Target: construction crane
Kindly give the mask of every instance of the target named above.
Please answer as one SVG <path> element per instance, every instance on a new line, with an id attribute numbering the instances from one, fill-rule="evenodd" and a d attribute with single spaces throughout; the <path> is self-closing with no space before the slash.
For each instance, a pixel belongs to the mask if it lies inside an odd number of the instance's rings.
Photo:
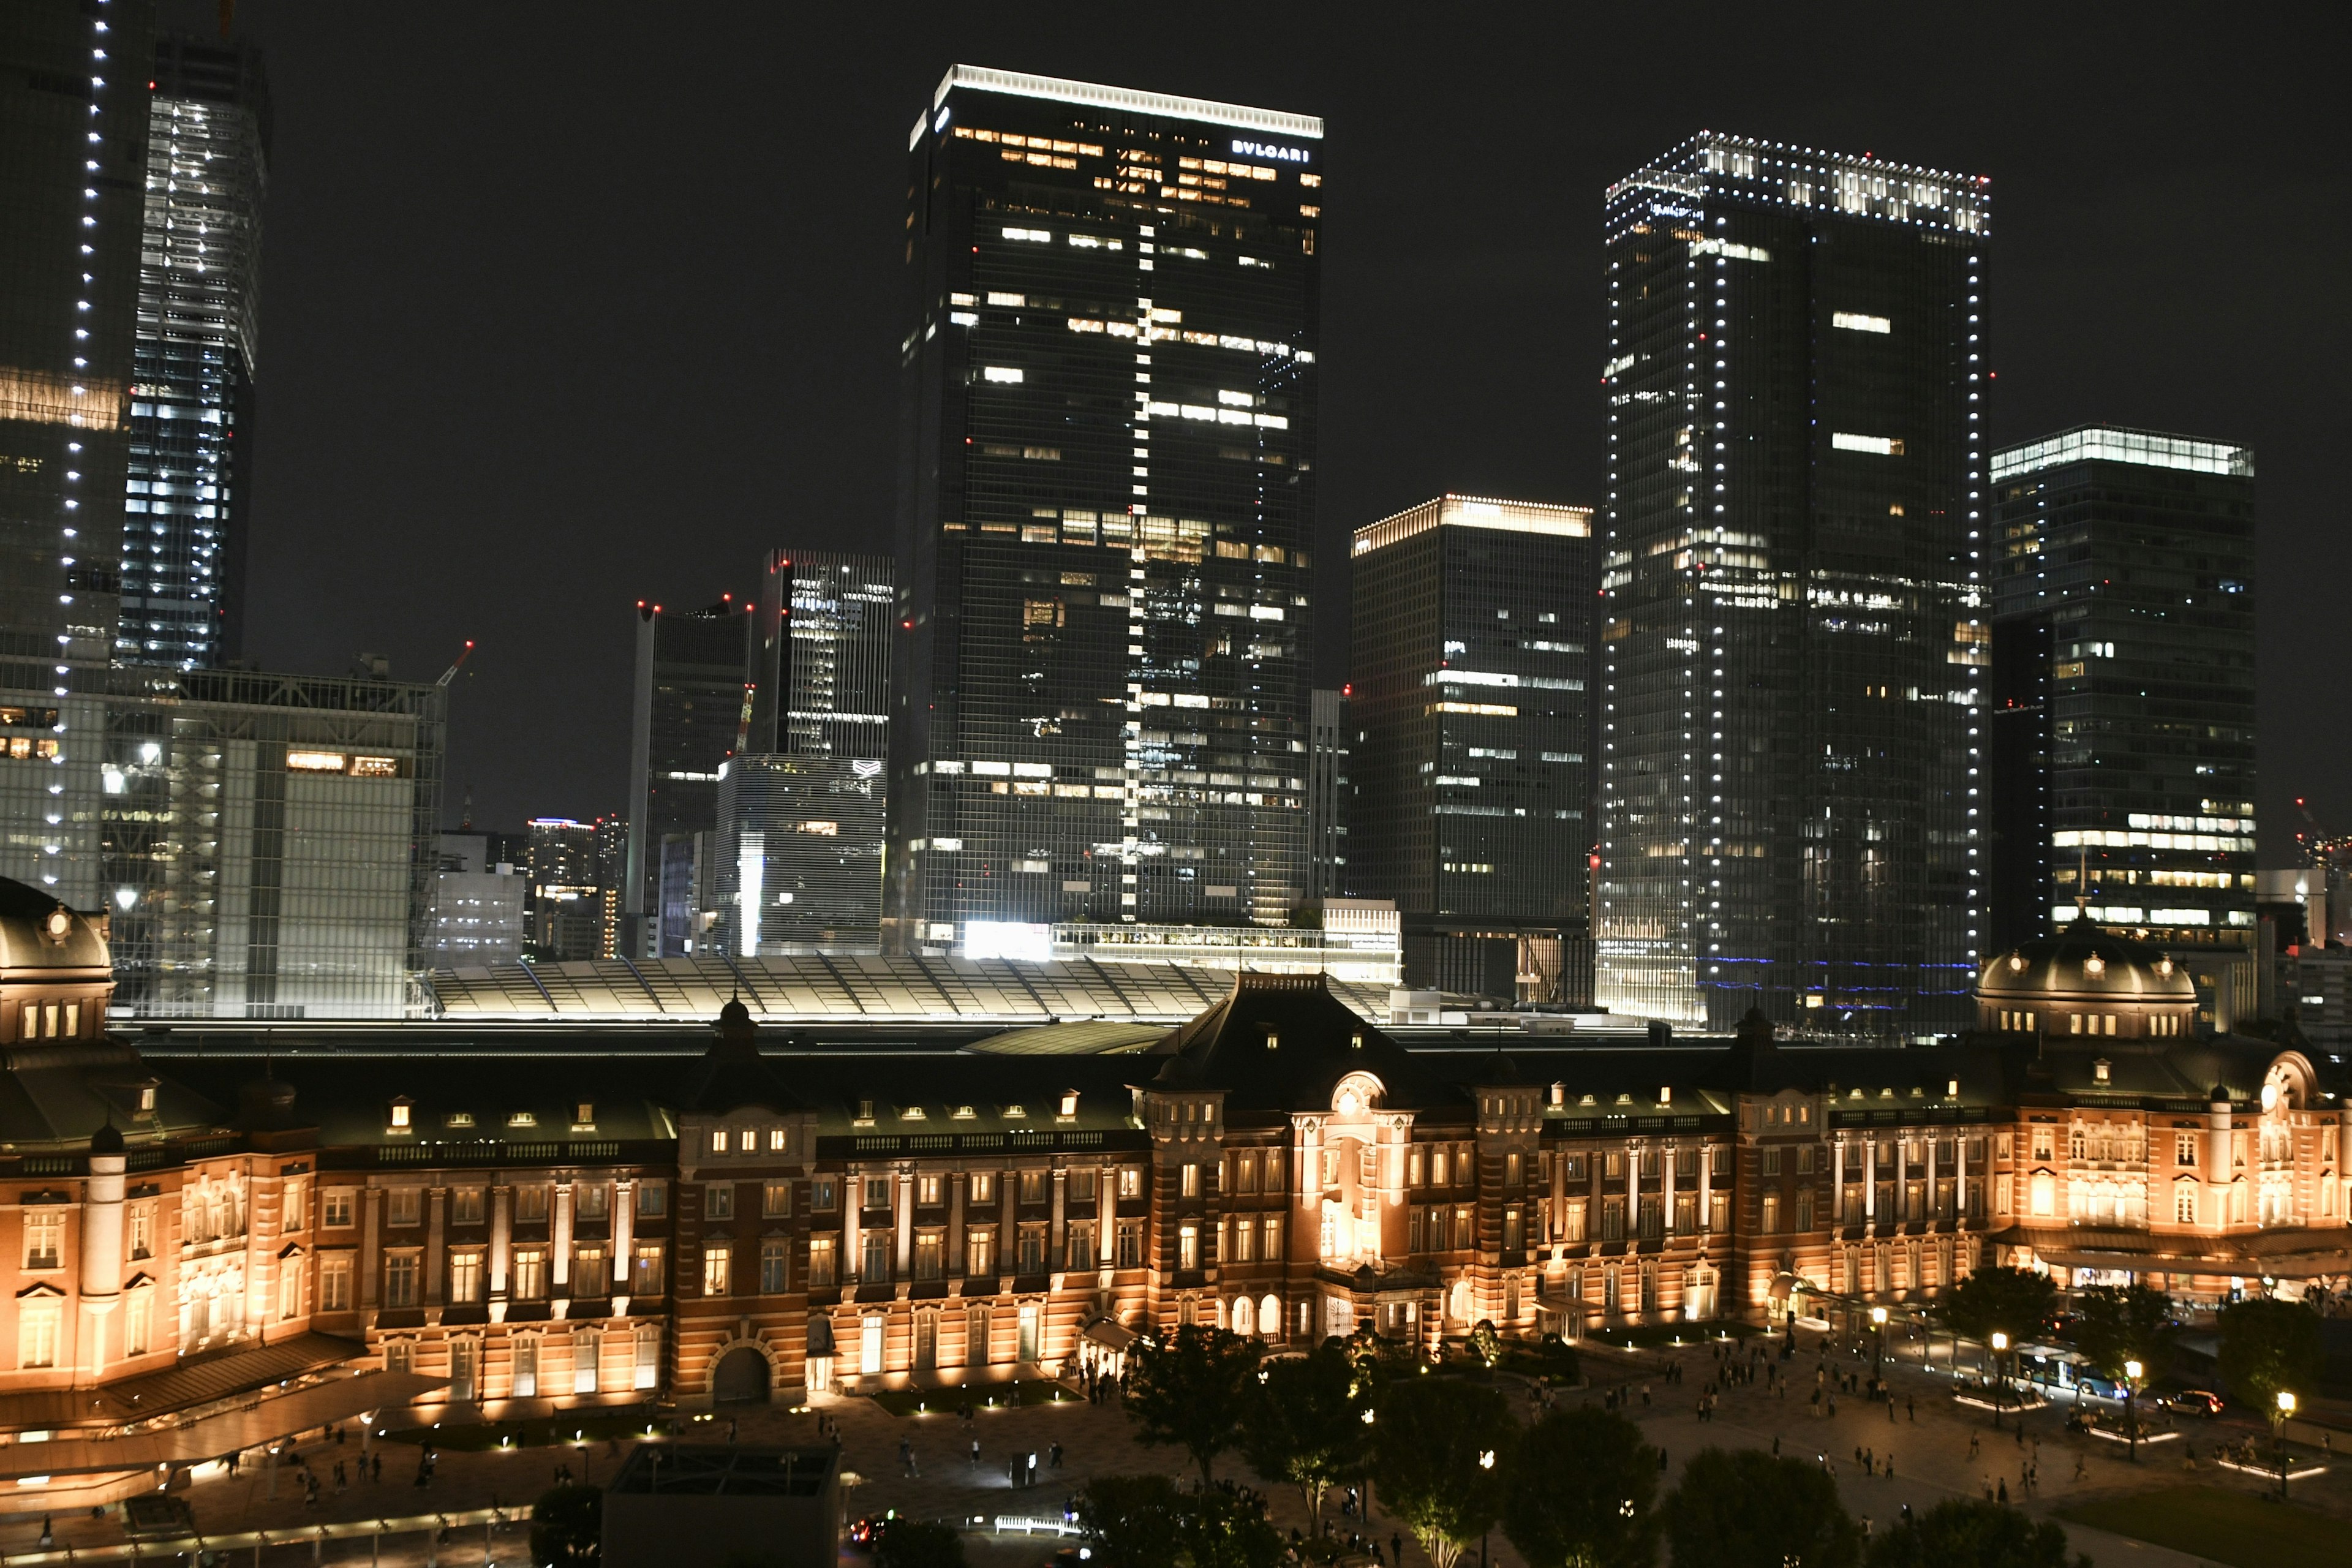
<path id="1" fill-rule="evenodd" d="M 472 639 L 467 639 L 457 658 L 440 675 L 436 683 L 437 687 L 446 690 L 477 645 Z"/>

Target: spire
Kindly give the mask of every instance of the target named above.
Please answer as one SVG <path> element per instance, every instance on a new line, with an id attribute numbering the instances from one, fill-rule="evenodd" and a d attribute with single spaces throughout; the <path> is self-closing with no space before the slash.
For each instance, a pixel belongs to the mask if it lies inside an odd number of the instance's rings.
<path id="1" fill-rule="evenodd" d="M 2074 899 L 2077 911 L 2076 920 L 2078 923 L 2088 922 L 2090 918 L 2087 911 L 2090 900 L 2087 879 L 2087 847 L 2078 847 L 2078 872 L 2077 891 Z"/>

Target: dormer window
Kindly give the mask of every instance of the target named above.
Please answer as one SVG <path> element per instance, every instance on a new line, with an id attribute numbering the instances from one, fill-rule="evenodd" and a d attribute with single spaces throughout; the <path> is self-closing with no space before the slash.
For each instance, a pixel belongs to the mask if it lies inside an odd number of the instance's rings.
<path id="1" fill-rule="evenodd" d="M 529 1128 L 536 1125 L 535 1113 L 526 1110 L 519 1110 L 510 1114 L 508 1120 L 508 1126 L 519 1128 Z"/>
<path id="2" fill-rule="evenodd" d="M 412 1127 L 413 1100 L 405 1097 L 400 1097 L 392 1101 L 390 1105 L 389 1125 L 393 1131 L 409 1131 Z"/>
<path id="3" fill-rule="evenodd" d="M 142 1112 L 152 1113 L 155 1110 L 157 1091 L 155 1086 L 148 1085 L 141 1088 L 139 1098 L 139 1109 Z"/>
<path id="4" fill-rule="evenodd" d="M 584 1101 L 576 1103 L 574 1121 L 579 1124 L 593 1126 L 595 1118 L 593 1103 Z"/>
<path id="5" fill-rule="evenodd" d="M 1658 1097 L 1658 1102 L 1663 1106 L 1671 1105 L 1673 1093 L 1671 1086 L 1661 1086 Z"/>
<path id="6" fill-rule="evenodd" d="M 908 1106 L 900 1111 L 901 1121 L 921 1121 L 926 1119 L 926 1113 L 920 1106 Z"/>
<path id="7" fill-rule="evenodd" d="M 1274 1051 L 1279 1048 L 1279 1037 L 1277 1031 L 1270 1027 L 1265 1032 L 1265 1048 L 1269 1051 Z"/>
<path id="8" fill-rule="evenodd" d="M 1363 1049 L 1364 1038 L 1361 1030 L 1351 1033 L 1350 1043 L 1351 1048 L 1359 1050 Z"/>
<path id="9" fill-rule="evenodd" d="M 466 1129 L 475 1126 L 475 1119 L 470 1112 L 456 1111 L 448 1114 L 446 1119 L 446 1125 L 454 1129 Z"/>
<path id="10" fill-rule="evenodd" d="M 872 1125 L 874 1119 L 874 1101 L 870 1100 L 860 1100 L 856 1103 L 856 1123 L 859 1125 Z"/>
<path id="11" fill-rule="evenodd" d="M 1012 1104 L 1003 1107 L 1003 1117 L 1011 1120 L 1025 1119 L 1027 1113 L 1024 1105 Z"/>
<path id="12" fill-rule="evenodd" d="M 2093 1063 L 2095 1081 L 2101 1085 L 2107 1085 L 2111 1080 L 2111 1064 L 2106 1058 L 2099 1058 Z"/>
<path id="13" fill-rule="evenodd" d="M 1067 1090 L 1061 1096 L 1059 1114 L 1064 1117 L 1074 1117 L 1077 1111 L 1078 1093 L 1075 1090 Z"/>
<path id="14" fill-rule="evenodd" d="M 1947 1098 L 1957 1099 L 1959 1091 L 1959 1084 L 1958 1079 L 1952 1079 L 1948 1080 L 1946 1094 Z"/>
<path id="15" fill-rule="evenodd" d="M 975 1108 L 968 1103 L 954 1107 L 951 1119 L 961 1120 L 974 1119 L 976 1115 Z"/>
<path id="16" fill-rule="evenodd" d="M 1549 1096 L 1549 1103 L 1555 1107 L 1564 1105 L 1566 1097 L 1565 1084 L 1556 1083 L 1550 1086 Z"/>

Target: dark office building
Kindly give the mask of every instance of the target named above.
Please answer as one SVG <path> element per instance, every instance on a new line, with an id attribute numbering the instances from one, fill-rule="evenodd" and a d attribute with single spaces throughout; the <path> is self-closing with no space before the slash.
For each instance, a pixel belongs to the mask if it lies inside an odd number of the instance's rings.
<path id="1" fill-rule="evenodd" d="M 625 866 L 621 880 L 621 950 L 630 957 L 675 956 L 658 952 L 660 899 L 663 844 L 715 827 L 721 763 L 736 751 L 746 721 L 746 672 L 752 663 L 752 608 L 728 596 L 702 610 L 670 611 L 658 605 L 639 604 Z"/>
<path id="2" fill-rule="evenodd" d="M 1349 880 L 1355 895 L 1394 900 L 1401 913 L 1407 984 L 1555 1001 L 1562 941 L 1584 937 L 1588 913 L 1582 864 L 1590 840 L 1587 742 L 1591 598 L 1591 509 L 1447 495 L 1357 531 L 1352 544 L 1351 718 L 1358 738 L 1351 767 Z"/>
<path id="3" fill-rule="evenodd" d="M 887 754 L 890 655 L 894 633 L 893 561 L 884 556 L 772 551 L 763 563 L 751 648 L 750 726 L 743 749 L 746 753 L 882 758 Z"/>
<path id="4" fill-rule="evenodd" d="M 1807 1033 L 1888 1038 L 1959 1027 L 1980 937 L 1981 689 L 1990 646 L 1980 563 L 1987 196 L 1983 179 L 1742 138 L 1703 133 L 1612 187 L 1604 208 L 1612 341 L 1604 369 L 1611 468 L 1601 587 L 1600 1001 L 1616 1010 L 1727 1029 L 1752 1005 Z"/>
<path id="5" fill-rule="evenodd" d="M 1308 622 L 1322 166 L 1318 119 L 957 66 L 911 131 L 900 547 L 901 640 L 894 668 L 888 941 L 917 952 L 961 943 L 969 921 L 1285 922 L 1307 895 Z"/>
<path id="6" fill-rule="evenodd" d="M 626 830 L 616 817 L 599 817 L 588 823 L 567 818 L 532 818 L 526 825 L 529 885 L 525 914 L 526 949 L 534 962 L 579 962 L 626 954 L 620 947 Z"/>
<path id="7" fill-rule="evenodd" d="M 240 652 L 254 446 L 253 387 L 257 352 L 258 257 L 271 112 L 260 50 L 236 44 L 167 36 L 155 51 L 155 92 L 150 102 L 134 374 L 130 413 L 121 615 L 113 652 L 119 660 L 193 668 L 214 666 Z"/>
<path id="8" fill-rule="evenodd" d="M 2194 958 L 2196 950 L 2251 947 L 2256 928 L 2254 461 L 2250 448 L 2179 436 L 2087 426 L 1995 453 L 1992 461 L 1994 679 L 1990 931 L 1995 946 L 2047 935 L 2084 899 L 2091 919 Z"/>
<path id="9" fill-rule="evenodd" d="M 136 0 L 97 8 L 70 0 L 13 0 L 0 14 L 0 640 L 10 651 L 60 662 L 104 662 L 111 652 L 116 627 L 149 105 L 146 76 L 152 58 L 153 5 Z"/>
<path id="10" fill-rule="evenodd" d="M 1314 689 L 1310 695 L 1308 819 L 1311 860 L 1310 894 L 1315 899 L 1341 898 L 1348 894 L 1348 810 L 1353 789 L 1351 768 L 1352 740 L 1349 689 Z"/>

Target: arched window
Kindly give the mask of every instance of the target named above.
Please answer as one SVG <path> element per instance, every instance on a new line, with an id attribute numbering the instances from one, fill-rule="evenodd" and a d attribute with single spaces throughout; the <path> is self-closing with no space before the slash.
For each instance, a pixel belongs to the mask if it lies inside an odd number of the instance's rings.
<path id="1" fill-rule="evenodd" d="M 1230 1328 L 1236 1335 L 1250 1336 L 1255 1332 L 1255 1316 L 1254 1305 L 1250 1299 L 1245 1296 L 1234 1299 L 1230 1310 Z"/>
<path id="2" fill-rule="evenodd" d="M 1259 1302 L 1257 1319 L 1259 1334 L 1270 1339 L 1279 1339 L 1282 1334 L 1282 1317 L 1279 1298 L 1268 1292 Z"/>

